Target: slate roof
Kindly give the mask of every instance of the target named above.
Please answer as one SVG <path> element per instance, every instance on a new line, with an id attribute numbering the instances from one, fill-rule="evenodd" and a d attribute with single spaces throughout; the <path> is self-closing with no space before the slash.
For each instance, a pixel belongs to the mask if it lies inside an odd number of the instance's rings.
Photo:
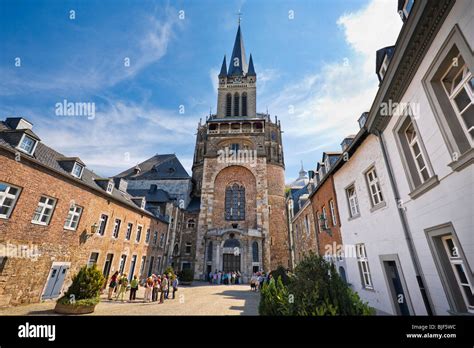
<path id="1" fill-rule="evenodd" d="M 154 156 L 136 166 L 132 167 L 114 177 L 123 178 L 127 180 L 169 180 L 190 179 L 190 177 L 178 159 L 175 154 L 168 154 L 158 155 L 158 154 Z M 137 174 L 135 168 L 139 167 L 140 170 Z"/>
<path id="2" fill-rule="evenodd" d="M 303 187 L 298 189 L 290 189 L 289 194 L 293 200 L 293 210 L 294 216 L 296 216 L 300 209 L 299 203 L 299 199 L 302 195 L 309 194 L 308 188 L 308 184 Z"/>
<path id="3" fill-rule="evenodd" d="M 243 76 L 247 71 L 247 67 L 245 51 L 244 44 L 241 32 L 240 24 L 239 24 L 235 40 L 232 54 L 228 71 L 228 75 L 232 76 L 233 75 L 237 75 Z M 239 63 L 237 66 L 233 63 L 237 58 Z"/>
<path id="4" fill-rule="evenodd" d="M 186 211 L 191 212 L 198 212 L 200 209 L 201 200 L 200 197 L 193 197 L 188 205 L 188 206 L 186 209 Z"/>
<path id="5" fill-rule="evenodd" d="M 162 189 L 158 189 L 154 190 L 150 189 L 127 189 L 128 193 L 135 197 L 145 197 L 147 203 L 163 203 L 171 201 L 173 199 L 169 196 L 168 192 Z"/>
<path id="6" fill-rule="evenodd" d="M 110 196 L 114 199 L 137 210 L 137 209 L 148 215 L 153 215 L 151 212 L 140 210 L 140 207 L 132 201 L 132 196 L 127 193 L 114 188 L 111 194 L 106 193 L 105 190 L 93 179 L 103 179 L 101 176 L 93 172 L 86 167 L 83 169 L 83 173 L 80 179 L 73 176 L 62 167 L 59 163 L 65 156 L 41 142 L 39 142 L 32 156 L 25 153 L 20 153 L 24 157 L 29 158 L 48 168 L 53 170 L 73 181 L 83 184 L 94 190 L 99 191 L 105 195 Z M 18 151 L 14 144 L 10 144 L 4 137 L 5 133 L 9 131 L 10 127 L 3 121 L 0 121 L 0 146 L 13 151 Z"/>

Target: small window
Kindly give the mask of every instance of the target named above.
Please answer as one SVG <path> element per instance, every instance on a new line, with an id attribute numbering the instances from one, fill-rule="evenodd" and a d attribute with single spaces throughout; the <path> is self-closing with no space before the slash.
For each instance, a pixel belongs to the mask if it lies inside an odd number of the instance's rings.
<path id="1" fill-rule="evenodd" d="M 158 240 L 158 232 L 156 231 L 154 231 L 153 240 L 153 245 L 156 245 Z"/>
<path id="2" fill-rule="evenodd" d="M 334 201 L 332 199 L 329 203 L 330 208 L 330 212 L 332 220 L 333 227 L 337 225 L 337 219 L 335 209 Z"/>
<path id="3" fill-rule="evenodd" d="M 1 182 L 0 183 L 0 218 L 4 218 L 8 219 L 10 216 L 15 206 L 21 190 L 20 188 Z"/>
<path id="4" fill-rule="evenodd" d="M 30 155 L 32 155 L 36 145 L 37 141 L 31 137 L 25 134 L 24 133 L 18 146 L 18 149 Z"/>
<path id="5" fill-rule="evenodd" d="M 151 232 L 149 227 L 146 232 L 145 243 L 147 243 L 148 244 L 150 240 L 150 238 Z"/>
<path id="6" fill-rule="evenodd" d="M 309 221 L 307 213 L 304 218 L 305 226 L 306 233 L 307 235 L 310 234 L 310 226 Z"/>
<path id="7" fill-rule="evenodd" d="M 114 185 L 112 181 L 110 181 L 107 186 L 107 193 L 111 194 L 113 190 Z"/>
<path id="8" fill-rule="evenodd" d="M 431 176 L 430 170 L 428 166 L 418 134 L 417 130 L 416 130 L 412 121 L 408 121 L 408 123 L 404 131 L 404 137 L 403 141 L 406 141 L 410 151 L 409 153 L 405 153 L 405 156 L 410 156 L 410 162 L 415 164 L 416 174 L 418 177 L 413 179 L 415 183 L 423 183 L 428 180 Z"/>
<path id="9" fill-rule="evenodd" d="M 240 97 L 238 93 L 235 93 L 234 96 L 234 115 L 232 115 L 236 117 L 241 115 L 239 115 L 240 103 Z"/>
<path id="10" fill-rule="evenodd" d="M 325 230 L 329 229 L 328 220 L 327 218 L 326 207 L 323 207 L 322 210 L 322 225 L 324 230 Z"/>
<path id="11" fill-rule="evenodd" d="M 130 240 L 131 238 L 132 231 L 133 227 L 133 224 L 128 222 L 127 227 L 125 238 L 126 240 Z"/>
<path id="12" fill-rule="evenodd" d="M 100 254 L 96 252 L 92 252 L 88 261 L 88 267 L 91 267 L 97 264 L 99 255 Z"/>
<path id="13" fill-rule="evenodd" d="M 350 217 L 356 217 L 360 215 L 358 201 L 356 192 L 355 187 L 356 186 L 352 185 L 346 189 L 346 193 L 348 201 Z"/>
<path id="14" fill-rule="evenodd" d="M 54 208 L 56 203 L 56 199 L 49 197 L 45 196 L 41 196 L 40 200 L 34 214 L 32 221 L 32 223 L 42 225 L 48 225 L 52 216 Z"/>
<path id="15" fill-rule="evenodd" d="M 189 242 L 188 241 L 185 245 L 185 253 L 186 255 L 190 255 L 191 254 L 192 244 Z"/>
<path id="16" fill-rule="evenodd" d="M 368 289 L 373 289 L 373 288 L 370 271 L 369 269 L 369 265 L 367 257 L 365 245 L 363 244 L 357 244 L 356 246 L 357 260 L 361 277 L 362 283 L 363 288 Z"/>
<path id="17" fill-rule="evenodd" d="M 379 71 L 379 76 L 382 81 L 388 68 L 389 61 L 388 54 L 385 54 L 385 56 L 382 64 Z"/>
<path id="18" fill-rule="evenodd" d="M 244 92 L 242 95 L 242 116 L 247 116 L 247 94 Z"/>
<path id="19" fill-rule="evenodd" d="M 78 178 L 81 178 L 82 176 L 83 171 L 84 167 L 78 163 L 76 162 L 75 161 L 74 166 L 72 171 L 72 175 Z"/>
<path id="20" fill-rule="evenodd" d="M 376 172 L 375 167 L 372 167 L 366 174 L 366 178 L 368 185 L 369 189 L 369 193 L 371 200 L 372 206 L 374 207 L 380 204 L 384 201 L 380 186 L 379 179 Z"/>
<path id="21" fill-rule="evenodd" d="M 139 243 L 140 241 L 143 227 L 139 225 L 137 227 L 136 242 Z"/>
<path id="22" fill-rule="evenodd" d="M 207 253 L 207 261 L 212 261 L 213 257 L 213 244 L 211 240 L 208 244 Z"/>
<path id="23" fill-rule="evenodd" d="M 259 262 L 259 249 L 258 242 L 254 241 L 252 244 L 252 261 L 255 262 Z"/>
<path id="24" fill-rule="evenodd" d="M 165 233 L 162 233 L 160 237 L 160 239 L 159 246 L 162 247 L 164 246 L 165 238 Z"/>
<path id="25" fill-rule="evenodd" d="M 101 214 L 99 222 L 99 225 L 98 234 L 102 236 L 106 233 L 105 232 L 108 220 L 108 216 L 105 214 Z"/>
<path id="26" fill-rule="evenodd" d="M 118 238 L 121 224 L 121 220 L 119 219 L 115 219 L 113 231 L 112 236 L 117 239 Z"/>
<path id="27" fill-rule="evenodd" d="M 187 228 L 195 228 L 195 220 L 193 219 L 189 219 L 187 223 Z"/>
<path id="28" fill-rule="evenodd" d="M 82 213 L 83 208 L 77 205 L 71 205 L 65 223 L 64 228 L 70 230 L 76 230 Z"/>
<path id="29" fill-rule="evenodd" d="M 229 92 L 226 96 L 226 116 L 229 117 L 231 116 L 232 106 L 232 97 L 230 93 Z"/>

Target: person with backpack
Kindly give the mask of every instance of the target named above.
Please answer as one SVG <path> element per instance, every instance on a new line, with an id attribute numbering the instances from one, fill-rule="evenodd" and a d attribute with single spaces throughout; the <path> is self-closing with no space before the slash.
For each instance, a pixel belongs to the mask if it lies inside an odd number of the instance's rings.
<path id="1" fill-rule="evenodd" d="M 116 299 L 117 301 L 120 296 L 122 302 L 124 301 L 124 297 L 127 290 L 128 284 L 128 279 L 126 273 L 125 273 L 120 277 L 119 282 L 119 289 L 116 296 Z"/>
<path id="2" fill-rule="evenodd" d="M 111 277 L 109 285 L 108 294 L 108 300 L 112 300 L 113 293 L 115 288 L 116 288 L 117 284 L 117 280 L 119 273 L 117 270 Z"/>

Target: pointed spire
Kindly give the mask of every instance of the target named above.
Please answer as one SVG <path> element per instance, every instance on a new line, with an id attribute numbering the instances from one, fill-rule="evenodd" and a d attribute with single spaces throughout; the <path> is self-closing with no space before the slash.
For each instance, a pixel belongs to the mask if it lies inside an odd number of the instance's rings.
<path id="1" fill-rule="evenodd" d="M 256 76 L 256 75 L 253 63 L 252 54 L 250 54 L 249 63 L 248 69 L 247 76 Z"/>
<path id="2" fill-rule="evenodd" d="M 228 73 L 228 75 L 237 75 L 243 76 L 247 71 L 247 65 L 245 55 L 245 50 L 242 36 L 241 31 L 240 24 L 239 24 L 234 45 Z"/>
<path id="3" fill-rule="evenodd" d="M 224 56 L 220 72 L 218 76 L 219 78 L 224 77 L 228 76 L 227 75 L 227 70 L 226 59 L 226 55 L 224 55 Z"/>

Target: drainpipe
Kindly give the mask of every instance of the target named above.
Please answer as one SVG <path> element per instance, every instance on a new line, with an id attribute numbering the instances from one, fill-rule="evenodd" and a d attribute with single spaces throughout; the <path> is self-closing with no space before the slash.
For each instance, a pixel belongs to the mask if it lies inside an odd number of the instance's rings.
<path id="1" fill-rule="evenodd" d="M 397 205 L 397 209 L 399 214 L 408 248 L 410 254 L 419 288 L 421 293 L 427 314 L 431 316 L 433 313 L 428 296 L 428 292 L 424 284 L 424 277 L 417 253 L 409 227 L 408 220 L 406 216 L 405 209 L 399 207 L 400 200 L 400 196 L 395 178 L 393 172 L 393 170 L 388 155 L 383 135 L 380 131 L 376 130 L 375 135 L 379 138 L 381 149 L 386 167 L 389 175 L 390 182 L 395 198 Z"/>

